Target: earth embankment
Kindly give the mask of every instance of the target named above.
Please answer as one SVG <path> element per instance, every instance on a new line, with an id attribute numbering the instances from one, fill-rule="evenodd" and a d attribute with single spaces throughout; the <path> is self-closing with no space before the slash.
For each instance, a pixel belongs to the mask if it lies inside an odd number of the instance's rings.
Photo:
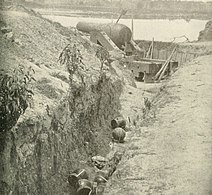
<path id="1" fill-rule="evenodd" d="M 97 154 L 106 154 L 109 149 L 109 143 L 111 139 L 110 126 L 110 121 L 119 114 L 120 106 L 119 97 L 126 82 L 134 82 L 128 78 L 123 76 L 122 71 L 118 64 L 103 67 L 103 72 L 99 70 L 101 65 L 99 59 L 95 56 L 97 47 L 89 41 L 83 38 L 77 33 L 56 23 L 52 22 L 41 17 L 40 15 L 21 6 L 13 6 L 7 11 L 2 11 L 0 21 L 0 47 L 1 73 L 12 74 L 14 69 L 18 68 L 19 64 L 26 68 L 30 67 L 35 71 L 34 75 L 35 81 L 32 88 L 33 92 L 33 102 L 20 117 L 15 125 L 16 121 L 9 120 L 6 125 L 13 124 L 13 128 L 5 129 L 1 129 L 0 136 L 1 147 L 0 152 L 0 194 L 23 194 L 38 194 L 42 195 L 49 194 L 71 194 L 67 180 L 70 173 L 77 168 L 88 168 L 92 172 L 92 167 L 89 165 L 91 157 Z M 61 65 L 58 61 L 59 56 L 61 52 L 68 44 L 75 45 L 82 55 L 83 66 L 78 70 L 78 74 L 73 76 L 73 80 L 70 84 L 69 75 L 65 66 Z M 127 70 L 124 75 L 128 75 Z"/>

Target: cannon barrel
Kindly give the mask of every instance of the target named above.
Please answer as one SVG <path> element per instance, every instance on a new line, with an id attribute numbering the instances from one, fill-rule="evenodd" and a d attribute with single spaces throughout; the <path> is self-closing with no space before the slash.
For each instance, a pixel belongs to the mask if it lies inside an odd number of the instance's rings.
<path id="1" fill-rule="evenodd" d="M 131 29 L 126 26 L 122 24 L 116 23 L 109 23 L 105 24 L 93 23 L 79 22 L 76 27 L 78 30 L 83 32 L 90 33 L 93 31 L 104 31 L 117 46 L 121 49 L 123 44 L 124 46 L 125 44 L 125 42 L 129 42 L 131 40 L 132 34 Z"/>

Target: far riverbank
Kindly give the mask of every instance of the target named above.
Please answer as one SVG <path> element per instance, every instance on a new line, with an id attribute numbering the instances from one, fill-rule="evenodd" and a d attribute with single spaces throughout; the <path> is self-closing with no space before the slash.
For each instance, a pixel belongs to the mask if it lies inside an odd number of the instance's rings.
<path id="1" fill-rule="evenodd" d="M 81 7 L 75 6 L 77 7 L 70 7 L 72 8 L 67 7 L 65 8 L 61 7 L 41 8 L 35 8 L 35 10 L 39 12 L 42 15 L 52 15 L 59 16 L 78 17 L 82 17 L 103 18 L 114 18 L 114 19 L 118 18 L 119 14 L 120 14 L 121 10 L 117 8 L 113 8 L 105 7 L 106 8 L 90 6 L 82 7 Z M 129 11 L 121 18 L 127 19 L 131 19 L 132 17 L 135 19 L 167 19 L 171 20 L 182 19 L 189 21 L 192 19 L 205 20 L 210 20 L 212 17 L 212 13 L 198 11 L 200 12 L 192 12 L 182 13 L 171 11 L 161 12 L 160 10 L 152 12 L 151 10 L 145 10 L 147 11 L 139 12 L 139 13 L 135 11 L 133 14 Z"/>

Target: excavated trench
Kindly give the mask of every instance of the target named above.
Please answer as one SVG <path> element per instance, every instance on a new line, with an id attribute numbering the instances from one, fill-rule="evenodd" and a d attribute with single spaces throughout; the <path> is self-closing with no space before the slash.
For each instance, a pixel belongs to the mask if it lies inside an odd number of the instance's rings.
<path id="1" fill-rule="evenodd" d="M 109 174 L 111 176 L 120 161 L 120 155 L 123 155 L 126 149 L 126 143 L 111 143 L 112 138 L 111 121 L 118 116 L 123 115 L 127 122 L 127 135 L 125 142 L 129 141 L 134 130 L 139 125 L 150 123 L 154 120 L 154 108 L 149 112 L 144 112 L 143 96 L 151 98 L 160 91 L 159 84 L 142 85 L 140 90 L 133 87 L 135 85 L 130 73 L 115 63 L 101 75 L 99 69 L 100 65 L 95 56 L 94 46 L 69 30 L 55 23 L 45 20 L 39 16 L 29 14 L 15 11 L 5 14 L 5 20 L 4 24 L 11 26 L 15 36 L 15 41 L 6 40 L 1 33 L 0 40 L 2 45 L 0 55 L 7 54 L 7 59 L 1 58 L 2 63 L 13 69 L 17 63 L 21 63 L 27 66 L 31 66 L 35 69 L 37 82 L 35 88 L 34 103 L 34 107 L 27 109 L 24 115 L 20 117 L 16 125 L 9 131 L 0 133 L 0 139 L 1 143 L 0 152 L 0 194 L 5 195 L 26 195 L 30 194 L 43 195 L 53 194 L 62 195 L 74 194 L 75 192 L 67 181 L 72 172 L 77 169 L 85 169 L 90 177 L 92 182 L 98 169 L 93 165 L 92 157 L 99 155 L 106 157 L 110 159 L 103 170 L 107 168 L 111 170 Z M 86 77 L 83 84 L 76 78 L 75 89 L 70 92 L 66 72 L 56 63 L 58 54 L 70 41 L 78 45 L 83 55 L 86 66 L 82 73 Z"/>
<path id="2" fill-rule="evenodd" d="M 34 194 L 38 195 L 59 194 L 63 195 L 72 193 L 68 181 L 68 176 L 77 168 L 88 170 L 88 174 L 96 173 L 91 161 L 92 157 L 100 154 L 104 156 L 109 152 L 109 143 L 111 140 L 111 134 L 110 121 L 120 114 L 121 105 L 119 99 L 124 87 L 125 83 L 133 83 L 128 71 L 123 72 L 122 67 L 117 64 L 112 64 L 111 67 L 104 67 L 104 72 L 100 71 L 100 61 L 95 57 L 96 46 L 84 39 L 79 34 L 75 34 L 70 30 L 57 23 L 53 23 L 30 11 L 26 11 L 23 7 L 17 7 L 17 9 L 2 13 L 0 24 L 10 32 L 14 36 L 10 39 L 5 37 L 4 32 L 0 31 L 0 46 L 1 70 L 11 73 L 13 69 L 18 68 L 18 64 L 24 64 L 25 67 L 32 67 L 35 73 L 35 77 L 33 103 L 18 120 L 16 124 L 12 129 L 0 132 L 0 139 L 1 143 L 0 152 L 0 194 L 5 195 L 20 195 Z M 75 44 L 81 52 L 83 57 L 84 67 L 80 70 L 81 78 L 79 76 L 74 77 L 73 85 L 70 91 L 69 84 L 69 76 L 66 68 L 58 63 L 58 56 L 68 43 Z"/>
<path id="3" fill-rule="evenodd" d="M 93 183 L 94 188 L 93 189 L 93 194 L 99 195 L 104 193 L 106 187 L 106 195 L 110 191 L 107 185 L 108 180 L 110 186 L 114 182 L 109 180 L 113 177 L 113 173 L 115 172 L 117 167 L 121 161 L 123 155 L 126 161 L 126 157 L 125 154 L 131 146 L 129 143 L 133 142 L 135 138 L 139 128 L 144 127 L 151 126 L 157 119 L 156 113 L 158 112 L 158 106 L 161 107 L 160 99 L 165 99 L 166 95 L 167 96 L 164 84 L 145 84 L 137 81 L 137 89 L 132 87 L 125 87 L 124 91 L 121 98 L 122 104 L 122 109 L 121 113 L 125 118 L 125 122 L 121 121 L 118 126 L 114 118 L 111 122 L 111 128 L 122 127 L 128 133 L 124 141 L 116 141 L 112 140 L 111 145 L 111 149 L 109 153 L 105 156 L 108 161 L 104 162 L 104 166 L 98 167 L 99 161 L 96 165 L 95 172 L 91 172 Z M 145 97 L 151 100 L 151 106 L 147 105 L 143 99 Z M 104 178 L 99 181 L 95 178 L 100 174 Z M 118 180 L 119 173 L 116 173 L 113 179 Z M 132 101 L 128 96 L 134 96 L 135 101 Z M 183 63 L 193 60 L 191 56 L 188 60 Z M 193 57 L 201 54 L 196 53 Z M 180 49 L 185 49 L 186 46 L 184 46 Z M 154 155 L 154 153 L 150 153 L 150 155 Z M 125 127 L 125 123 L 128 125 Z M 88 192 L 84 194 L 89 194 Z"/>
<path id="4" fill-rule="evenodd" d="M 78 168 L 88 169 L 91 157 L 98 154 L 105 155 L 108 151 L 111 138 L 110 121 L 119 114 L 120 106 L 119 99 L 123 86 L 122 82 L 114 76 L 110 75 L 110 78 L 105 75 L 95 83 L 84 88 L 78 87 L 74 93 L 73 92 L 63 99 L 55 110 L 51 110 L 44 116 L 35 115 L 33 116 L 25 115 L 24 119 L 18 121 L 17 125 L 6 133 L 1 133 L 2 142 L 3 146 L 1 152 L 1 194 L 63 194 L 66 189 L 68 194 L 69 189 L 67 181 L 70 173 Z M 88 172 L 94 172 L 91 168 Z"/>
<path id="5" fill-rule="evenodd" d="M 97 189 L 93 191 L 93 194 L 103 194 L 105 186 L 105 181 L 108 181 L 116 169 L 116 167 L 127 149 L 125 143 L 117 143 L 111 142 L 112 135 L 111 122 L 118 116 L 123 115 L 127 122 L 127 128 L 124 130 L 128 131 L 125 141 L 129 142 L 131 136 L 138 125 L 146 124 L 154 120 L 154 109 L 148 112 L 144 111 L 143 96 L 151 98 L 159 91 L 158 84 L 149 85 L 147 88 L 143 83 L 141 89 L 137 89 L 123 82 L 126 78 L 117 76 L 122 74 L 116 62 L 112 67 L 112 72 L 108 71 L 100 77 L 98 76 L 91 82 L 87 76 L 84 83 L 76 82 L 76 86 L 72 92 L 63 97 L 59 104 L 55 107 L 51 107 L 44 115 L 34 113 L 30 110 L 19 120 L 16 126 L 6 133 L 0 135 L 3 145 L 0 152 L 1 160 L 1 182 L 0 184 L 1 194 L 9 194 L 14 195 L 23 194 L 36 194 L 40 195 L 51 194 L 76 194 L 76 188 L 68 182 L 69 176 L 77 169 L 85 169 L 89 176 L 89 181 L 94 181 L 98 170 L 94 165 L 92 161 L 92 157 L 100 155 L 109 159 L 102 171 L 104 172 L 103 181 L 95 182 L 94 185 L 98 184 Z M 129 101 L 128 95 L 136 102 Z M 129 78 L 128 82 L 134 83 Z"/>

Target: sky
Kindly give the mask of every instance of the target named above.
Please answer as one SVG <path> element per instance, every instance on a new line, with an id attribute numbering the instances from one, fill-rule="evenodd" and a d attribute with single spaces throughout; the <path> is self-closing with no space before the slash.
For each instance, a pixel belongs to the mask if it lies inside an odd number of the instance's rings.
<path id="1" fill-rule="evenodd" d="M 199 1 L 208 2 L 212 0 L 183 0 L 186 1 Z"/>
<path id="2" fill-rule="evenodd" d="M 211 2 L 212 0 L 183 0 L 185 1 L 198 1 L 207 2 Z M 182 1 L 182 0 L 181 0 L 181 1 Z"/>
<path id="3" fill-rule="evenodd" d="M 201 1 L 205 2 L 212 1 L 212 0 L 180 0 L 183 1 Z"/>
<path id="4" fill-rule="evenodd" d="M 212 0 L 180 0 L 183 1 L 196 1 L 197 2 L 199 1 L 202 2 L 200 1 L 205 2 L 212 2 Z M 135 0 L 120 0 L 122 1 L 126 1 L 130 2 L 133 1 L 137 1 Z M 120 1 L 118 0 L 111 0 L 114 1 Z M 174 1 L 172 0 L 167 0 L 170 1 Z"/>
<path id="5" fill-rule="evenodd" d="M 199 1 L 208 2 L 212 1 L 212 0 L 180 0 L 183 1 Z"/>

